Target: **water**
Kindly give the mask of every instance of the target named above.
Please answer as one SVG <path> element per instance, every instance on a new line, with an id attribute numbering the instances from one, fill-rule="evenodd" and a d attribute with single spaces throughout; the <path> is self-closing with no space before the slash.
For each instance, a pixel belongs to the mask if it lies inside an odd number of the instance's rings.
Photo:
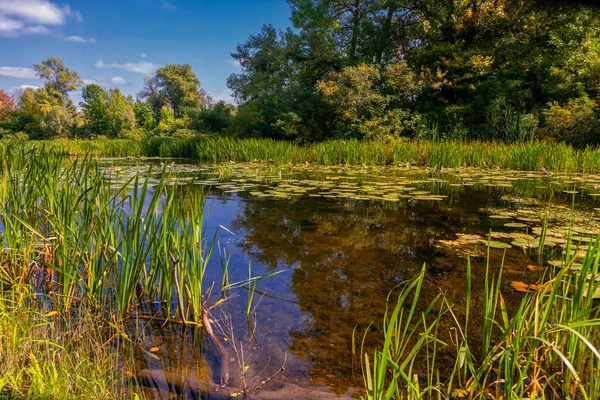
<path id="1" fill-rule="evenodd" d="M 484 272 L 489 253 L 490 267 L 496 274 L 504 261 L 502 292 L 510 311 L 523 295 L 512 290 L 510 281 L 535 282 L 542 274 L 526 267 L 559 259 L 566 232 L 560 230 L 572 223 L 583 246 L 598 231 L 600 220 L 594 215 L 598 207 L 600 177 L 593 175 L 554 175 L 492 170 L 435 170 L 403 167 L 359 168 L 272 167 L 261 165 L 196 166 L 184 163 L 170 166 L 171 175 L 189 180 L 186 189 L 199 193 L 210 187 L 207 199 L 207 234 L 215 233 L 220 246 L 230 254 L 229 282 L 246 280 L 250 263 L 252 276 L 263 276 L 278 270 L 284 272 L 258 282 L 253 300 L 254 330 L 249 330 L 245 314 L 249 291 L 241 289 L 232 291 L 228 304 L 213 310 L 215 332 L 230 353 L 228 386 L 215 393 L 223 372 L 218 357 L 202 334 L 173 325 L 164 326 L 141 319 L 135 328 L 146 333 L 141 345 L 153 353 L 137 352 L 136 370 L 130 372 L 147 386 L 143 394 L 149 398 L 224 398 L 239 387 L 261 387 L 254 393 L 260 398 L 316 398 L 357 397 L 362 386 L 360 341 L 368 328 L 365 345 L 368 350 L 379 344 L 383 317 L 388 299 L 396 300 L 400 284 L 418 274 L 425 263 L 427 269 L 423 293 L 423 306 L 442 291 L 460 313 L 465 301 L 467 254 L 471 257 L 473 276 L 472 315 L 481 315 Z M 218 300 L 222 274 L 221 258 L 214 252 L 206 281 L 215 283 L 211 299 Z M 539 251 L 539 232 L 544 219 L 548 220 L 549 234 L 543 251 Z M 144 171 L 146 165 L 119 162 L 122 169 Z M 441 365 L 455 362 L 441 351 Z M 488 239 L 509 249 L 487 247 Z M 353 355 L 353 333 L 359 342 Z"/>

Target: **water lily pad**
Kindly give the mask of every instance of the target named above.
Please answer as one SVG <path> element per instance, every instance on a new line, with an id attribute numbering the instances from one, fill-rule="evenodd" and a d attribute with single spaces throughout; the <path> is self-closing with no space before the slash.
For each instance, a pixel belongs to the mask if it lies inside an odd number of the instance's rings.
<path id="1" fill-rule="evenodd" d="M 501 249 L 508 249 L 512 248 L 512 245 L 507 243 L 496 241 L 487 241 L 483 243 L 490 248 Z"/>
<path id="2" fill-rule="evenodd" d="M 508 223 L 504 224 L 505 227 L 518 228 L 524 228 L 529 226 L 523 223 L 511 222 L 513 223 Z"/>

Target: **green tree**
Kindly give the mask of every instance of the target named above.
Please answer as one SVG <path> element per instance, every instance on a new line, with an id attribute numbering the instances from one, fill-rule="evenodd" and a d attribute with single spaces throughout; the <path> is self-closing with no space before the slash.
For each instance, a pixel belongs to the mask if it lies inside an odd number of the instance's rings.
<path id="1" fill-rule="evenodd" d="M 82 93 L 84 101 L 81 104 L 85 119 L 88 132 L 92 134 L 105 135 L 115 137 L 132 131 L 136 128 L 132 99 L 129 99 L 122 94 L 118 88 L 109 89 L 108 91 L 95 84 L 85 86 Z"/>
<path id="2" fill-rule="evenodd" d="M 332 74 L 329 80 L 320 82 L 316 85 L 322 95 L 335 111 L 337 118 L 336 136 L 345 138 L 376 139 L 395 138 L 414 134 L 420 127 L 420 116 L 412 111 L 412 100 L 417 92 L 416 77 L 404 61 L 390 64 L 381 71 L 377 66 L 364 64 L 345 68 L 340 72 Z"/>
<path id="3" fill-rule="evenodd" d="M 222 101 L 219 101 L 210 108 L 204 109 L 199 112 L 194 123 L 194 128 L 201 131 L 203 130 L 209 132 L 223 134 L 227 130 L 231 123 L 235 112 L 235 106 L 226 103 Z"/>
<path id="4" fill-rule="evenodd" d="M 73 129 L 75 122 L 75 120 L 72 113 L 61 106 L 55 105 L 47 112 L 42 115 L 39 121 L 40 126 L 45 138 L 51 139 L 56 138 L 65 138 L 69 137 Z"/>
<path id="5" fill-rule="evenodd" d="M 96 84 L 91 84 L 84 87 L 82 91 L 83 102 L 80 103 L 84 115 L 87 131 L 92 134 L 104 135 L 108 133 L 109 129 L 109 123 L 107 93 L 103 88 Z"/>
<path id="6" fill-rule="evenodd" d="M 70 106 L 72 109 L 72 102 L 68 97 L 68 93 L 77 89 L 83 82 L 77 72 L 72 71 L 65 66 L 61 58 L 53 56 L 47 59 L 38 64 L 34 64 L 34 69 L 39 77 L 46 80 L 45 88 L 49 94 L 61 100 L 65 106 Z"/>
<path id="7" fill-rule="evenodd" d="M 145 79 L 145 86 L 138 95 L 139 98 L 147 101 L 157 117 L 161 114 L 161 109 L 165 106 L 172 108 L 175 118 L 179 118 L 191 112 L 196 112 L 207 105 L 209 99 L 205 92 L 200 89 L 200 82 L 191 68 L 189 64 L 170 64 L 157 70 L 155 77 Z"/>
<path id="8" fill-rule="evenodd" d="M 237 51 L 231 56 L 239 62 L 243 69 L 242 73 L 229 75 L 227 83 L 239 105 L 233 125 L 240 136 L 262 136 L 303 141 L 317 140 L 323 138 L 328 120 L 326 116 L 330 111 L 328 105 L 322 101 L 315 88 L 316 81 L 311 78 L 311 72 L 302 69 L 303 49 L 299 38 L 291 31 L 279 32 L 270 25 L 264 25 L 259 34 L 253 35 L 243 44 L 237 45 Z M 287 127 L 293 118 L 298 129 L 291 130 Z M 290 119 L 290 113 L 294 113 L 295 117 Z"/>
<path id="9" fill-rule="evenodd" d="M 154 129 L 156 125 L 156 119 L 151 106 L 148 104 L 140 101 L 136 101 L 133 107 L 137 126 L 147 131 Z"/>

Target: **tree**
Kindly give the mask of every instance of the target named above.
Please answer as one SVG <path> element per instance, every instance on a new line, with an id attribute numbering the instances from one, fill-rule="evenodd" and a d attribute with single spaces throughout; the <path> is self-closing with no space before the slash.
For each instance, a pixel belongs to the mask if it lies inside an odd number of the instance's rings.
<path id="1" fill-rule="evenodd" d="M 0 125 L 13 113 L 15 112 L 16 107 L 15 102 L 13 97 L 6 94 L 4 90 L 0 90 Z"/>
<path id="2" fill-rule="evenodd" d="M 210 108 L 201 110 L 197 117 L 194 126 L 195 129 L 216 133 L 223 134 L 230 125 L 235 111 L 235 106 L 226 103 L 221 100 Z"/>
<path id="3" fill-rule="evenodd" d="M 41 130 L 43 133 L 45 138 L 65 138 L 69 136 L 73 128 L 75 122 L 72 113 L 60 106 L 55 105 L 46 113 L 42 115 L 39 122 Z"/>
<path id="4" fill-rule="evenodd" d="M 199 111 L 209 101 L 208 97 L 204 91 L 200 89 L 200 82 L 191 68 L 189 64 L 177 65 L 179 64 L 170 64 L 157 70 L 155 77 L 146 79 L 144 89 L 137 95 L 141 99 L 146 99 L 157 117 L 160 114 L 162 107 L 167 105 L 172 108 L 175 118 L 180 118 L 192 111 Z"/>
<path id="5" fill-rule="evenodd" d="M 137 126 L 147 131 L 154 129 L 156 125 L 155 113 L 153 113 L 153 110 L 149 104 L 139 101 L 135 101 L 133 108 L 134 112 Z"/>
<path id="6" fill-rule="evenodd" d="M 340 72 L 332 74 L 329 80 L 320 82 L 316 85 L 324 98 L 335 111 L 338 118 L 337 127 L 337 136 L 365 139 L 377 139 L 394 138 L 414 134 L 420 127 L 420 116 L 411 110 L 413 101 L 418 89 L 416 83 L 416 77 L 404 61 L 390 64 L 381 71 L 378 66 L 364 64 L 345 68 Z"/>
<path id="7" fill-rule="evenodd" d="M 242 73 L 230 75 L 227 84 L 240 104 L 233 124 L 238 128 L 240 136 L 252 136 L 261 135 L 266 137 L 290 139 L 300 141 L 308 141 L 322 138 L 325 125 L 328 120 L 325 116 L 329 111 L 328 105 L 323 102 L 313 86 L 317 82 L 307 77 L 299 60 L 302 56 L 299 40 L 292 31 L 279 32 L 270 25 L 264 25 L 259 34 L 253 35 L 243 44 L 237 46 L 237 51 L 230 55 L 240 63 L 243 69 Z M 288 129 L 291 120 L 300 129 Z M 294 118 L 288 113 L 295 113 Z"/>
<path id="8" fill-rule="evenodd" d="M 82 91 L 83 102 L 80 103 L 84 115 L 87 131 L 90 133 L 104 135 L 109 131 L 109 122 L 107 98 L 107 93 L 103 88 L 96 84 L 91 84 L 84 87 Z"/>
<path id="9" fill-rule="evenodd" d="M 95 84 L 85 86 L 82 93 L 84 101 L 81 104 L 85 118 L 88 131 L 93 134 L 105 135 L 114 137 L 131 131 L 135 129 L 135 115 L 133 109 L 132 100 L 125 97 L 118 88 L 111 88 L 108 91 Z"/>
<path id="10" fill-rule="evenodd" d="M 143 102 L 143 100 L 146 100 L 146 104 L 150 107 L 156 118 L 157 119 L 160 113 L 162 107 L 166 105 L 167 101 L 164 91 L 160 88 L 160 79 L 156 76 L 152 77 L 147 75 L 144 79 L 144 86 L 138 94 L 138 101 Z"/>
<path id="11" fill-rule="evenodd" d="M 39 77 L 46 80 L 45 87 L 48 93 L 53 96 L 62 100 L 65 105 L 72 105 L 68 97 L 68 93 L 77 89 L 83 82 L 77 72 L 72 71 L 65 67 L 62 60 L 58 57 L 51 57 L 38 64 L 34 64 L 34 69 Z"/>

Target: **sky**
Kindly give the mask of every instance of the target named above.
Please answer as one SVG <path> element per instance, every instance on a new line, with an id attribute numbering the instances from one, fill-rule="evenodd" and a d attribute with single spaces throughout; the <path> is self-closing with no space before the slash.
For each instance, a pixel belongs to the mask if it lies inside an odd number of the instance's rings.
<path id="1" fill-rule="evenodd" d="M 78 72 L 85 83 L 97 83 L 106 87 L 117 87 L 126 94 L 136 95 L 142 87 L 144 76 L 153 74 L 156 68 L 169 64 L 190 64 L 201 82 L 201 87 L 218 100 L 233 101 L 226 84 L 227 76 L 242 70 L 230 56 L 238 43 L 244 43 L 249 35 L 258 33 L 263 24 L 268 23 L 282 29 L 291 26 L 289 8 L 285 0 L 71 0 L 67 1 L 41 0 L 0 0 L 0 88 L 11 94 L 15 89 L 42 85 L 43 81 L 36 77 L 31 65 L 51 56 L 60 56 L 68 68 Z M 71 96 L 77 104 L 81 99 L 81 92 L 74 92 Z"/>

